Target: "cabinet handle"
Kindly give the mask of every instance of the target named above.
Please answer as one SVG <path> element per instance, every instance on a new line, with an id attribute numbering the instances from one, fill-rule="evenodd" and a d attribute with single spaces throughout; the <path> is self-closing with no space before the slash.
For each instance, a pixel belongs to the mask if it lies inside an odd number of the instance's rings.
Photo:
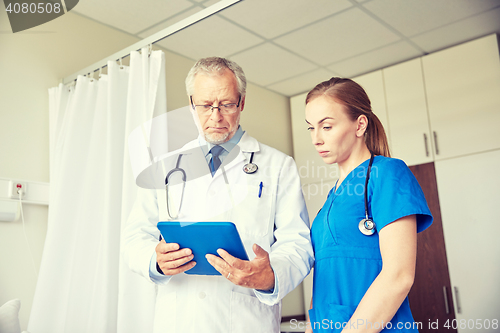
<path id="1" fill-rule="evenodd" d="M 445 304 L 445 308 L 446 314 L 449 314 L 449 307 L 447 294 L 447 290 L 446 286 L 443 286 L 443 291 Z"/>
<path id="2" fill-rule="evenodd" d="M 436 155 L 440 154 L 439 153 L 439 150 L 437 140 L 437 135 L 436 131 L 433 131 L 434 139 L 435 147 Z"/>
<path id="3" fill-rule="evenodd" d="M 426 154 L 426 158 L 427 157 L 429 156 L 429 152 L 428 147 L 427 137 L 426 133 L 423 134 L 424 138 L 424 142 Z"/>
<path id="4" fill-rule="evenodd" d="M 457 309 L 457 313 L 461 314 L 461 306 L 460 302 L 459 293 L 458 287 L 455 286 L 454 288 L 456 304 Z"/>

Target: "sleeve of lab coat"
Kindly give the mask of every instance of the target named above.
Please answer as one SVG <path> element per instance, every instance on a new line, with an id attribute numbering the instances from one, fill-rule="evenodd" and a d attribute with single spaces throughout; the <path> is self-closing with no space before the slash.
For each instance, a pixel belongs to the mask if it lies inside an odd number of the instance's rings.
<path id="1" fill-rule="evenodd" d="M 132 271 L 139 274 L 152 282 L 159 284 L 164 284 L 168 282 L 170 278 L 169 276 L 151 278 L 150 273 L 150 266 L 153 256 L 156 258 L 156 254 L 155 249 L 158 243 L 160 233 L 156 226 L 159 219 L 156 190 L 138 188 L 137 197 L 122 234 L 122 258 Z"/>
<path id="2" fill-rule="evenodd" d="M 310 235 L 309 220 L 300 182 L 300 179 L 296 165 L 293 159 L 287 156 L 279 173 L 276 199 L 275 220 L 275 228 L 274 235 L 275 241 L 271 247 L 270 259 L 277 283 L 273 294 L 263 292 L 255 291 L 256 295 L 260 301 L 268 305 L 272 305 L 276 304 L 286 295 L 301 283 L 301 282 L 309 273 L 314 261 L 314 256 L 311 243 Z"/>

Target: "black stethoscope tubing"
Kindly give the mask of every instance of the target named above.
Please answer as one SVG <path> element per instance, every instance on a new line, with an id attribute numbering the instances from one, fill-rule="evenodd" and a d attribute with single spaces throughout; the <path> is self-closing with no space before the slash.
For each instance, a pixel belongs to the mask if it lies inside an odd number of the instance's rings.
<path id="1" fill-rule="evenodd" d="M 373 163 L 374 157 L 373 153 L 371 155 L 368 167 L 366 179 L 365 178 L 364 197 L 365 219 L 360 221 L 358 227 L 362 234 L 368 236 L 373 235 L 376 231 L 376 227 L 375 223 L 373 219 L 369 218 L 368 209 L 368 196 L 367 194 L 368 188 L 367 188 L 371 172 L 371 168 Z M 333 203 L 336 197 L 335 193 L 337 188 L 332 195 L 334 196 L 326 214 L 326 218 L 328 221 L 330 214 L 331 210 L 333 206 Z M 327 225 L 331 235 L 335 239 L 329 223 L 327 221 Z M 317 212 L 320 213 L 321 209 Z M 337 186 L 338 180 L 335 186 Z"/>
<path id="2" fill-rule="evenodd" d="M 373 163 L 374 158 L 374 154 L 372 152 L 369 163 L 366 178 L 365 180 L 364 195 L 365 219 L 360 221 L 358 227 L 361 233 L 367 236 L 373 235 L 376 231 L 376 225 L 374 221 L 369 217 L 368 210 L 368 185 L 371 172 L 371 168 Z"/>
<path id="3" fill-rule="evenodd" d="M 165 179 L 166 200 L 167 212 L 171 219 L 176 219 L 181 208 L 186 181 L 186 174 L 185 170 L 179 167 L 180 162 L 182 155 L 180 153 L 177 159 L 175 169 L 170 170 Z M 181 172 L 183 185 L 182 188 L 181 198 L 177 212 L 177 215 L 173 216 L 170 211 L 168 196 L 169 177 L 176 172 Z M 254 156 L 254 152 L 251 152 L 250 162 L 243 166 L 243 171 L 247 174 L 251 174 L 255 173 L 258 169 L 258 167 L 253 161 Z"/>
<path id="4" fill-rule="evenodd" d="M 177 218 L 181 208 L 186 180 L 186 174 L 185 170 L 179 167 L 180 162 L 182 155 L 183 154 L 179 154 L 178 159 L 177 159 L 175 168 L 171 170 L 170 171 L 167 175 L 165 179 L 166 201 L 167 208 L 167 212 L 169 216 L 172 220 Z M 168 196 L 169 177 L 176 172 L 181 172 L 182 176 L 182 180 L 183 184 L 182 189 L 181 198 L 177 212 L 177 215 L 173 216 L 172 215 L 170 211 Z"/>

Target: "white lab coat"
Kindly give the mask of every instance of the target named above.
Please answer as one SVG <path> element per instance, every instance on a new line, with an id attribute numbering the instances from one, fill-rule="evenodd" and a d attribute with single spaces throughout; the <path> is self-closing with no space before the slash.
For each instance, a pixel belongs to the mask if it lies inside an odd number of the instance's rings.
<path id="1" fill-rule="evenodd" d="M 205 276 L 181 274 L 165 278 L 157 283 L 157 294 L 155 311 L 154 332 L 218 332 L 251 333 L 260 332 L 280 332 L 281 299 L 298 285 L 309 273 L 314 260 L 311 243 L 308 217 L 296 166 L 292 158 L 268 146 L 261 144 L 246 133 L 212 178 L 204 156 L 196 139 L 172 155 L 183 153 L 179 166 L 186 171 L 187 179 L 181 210 L 177 221 L 230 221 L 236 224 L 250 260 L 256 257 L 251 247 L 255 242 L 270 254 L 271 265 L 275 274 L 278 292 L 271 295 L 235 285 L 222 276 Z M 136 202 L 124 231 L 122 250 L 124 259 L 131 269 L 151 281 L 149 274 L 150 260 L 154 255 L 160 233 L 156 227 L 157 222 L 169 220 L 166 210 L 166 196 L 163 184 L 156 190 L 140 189 Z M 176 158 L 161 160 L 166 161 L 155 178 L 162 183 L 165 178 L 165 173 L 175 167 Z M 259 168 L 255 174 L 245 174 L 242 169 L 249 159 L 251 151 L 255 153 L 253 161 Z M 175 201 L 173 206 L 177 207 L 182 184 L 177 184 L 169 192 L 169 199 Z M 230 190 L 226 186 L 223 172 L 225 170 Z M 259 182 L 263 183 L 262 193 L 259 199 Z M 206 171 L 200 176 L 200 167 Z"/>

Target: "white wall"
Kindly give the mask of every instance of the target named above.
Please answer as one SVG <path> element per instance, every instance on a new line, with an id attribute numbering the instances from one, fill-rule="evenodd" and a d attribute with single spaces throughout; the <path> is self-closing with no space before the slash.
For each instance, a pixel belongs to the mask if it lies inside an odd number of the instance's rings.
<path id="1" fill-rule="evenodd" d="M 292 135 L 290 105 L 289 98 L 270 91 L 252 84 L 248 84 L 247 89 L 247 96 L 245 108 L 241 116 L 241 126 L 250 134 L 263 143 L 271 146 L 293 157 Z"/>
<path id="2" fill-rule="evenodd" d="M 72 13 L 67 14 L 52 21 L 24 32 L 12 34 L 6 12 L 0 9 L 0 177 L 45 182 L 49 182 L 48 89 L 58 84 L 61 79 L 122 49 L 137 42 L 136 38 Z M 22 221 L 0 222 L 0 305 L 13 298 L 20 298 L 22 302 L 20 316 L 22 329 L 26 329 L 36 283 L 36 277 L 23 233 Z M 249 83 L 247 104 L 241 120 L 244 129 L 261 141 L 291 155 L 292 151 L 290 118 L 288 98 L 253 85 Z M 194 61 L 166 52 L 167 90 L 168 109 L 173 110 L 186 105 L 188 101 L 184 89 L 185 76 Z M 47 227 L 48 210 L 47 206 L 26 205 L 24 209 L 26 232 L 33 254 L 36 270 L 39 269 Z M 289 314 L 296 313 L 295 306 L 284 306 L 284 316 L 289 308 Z M 292 297 L 292 304 L 296 298 L 302 299 L 300 294 Z"/>

